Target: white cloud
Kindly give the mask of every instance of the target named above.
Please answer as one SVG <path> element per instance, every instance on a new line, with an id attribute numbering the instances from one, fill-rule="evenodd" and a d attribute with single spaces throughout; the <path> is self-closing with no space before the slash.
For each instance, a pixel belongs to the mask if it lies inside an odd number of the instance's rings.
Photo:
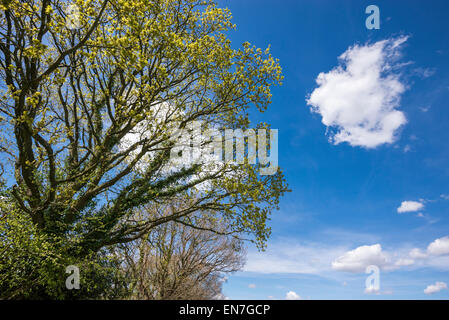
<path id="1" fill-rule="evenodd" d="M 432 255 L 438 256 L 442 255 L 446 255 L 449 254 L 449 236 L 447 236 L 434 240 L 432 243 L 431 242 L 427 248 L 427 252 Z"/>
<path id="2" fill-rule="evenodd" d="M 427 286 L 425 290 L 424 288 L 424 293 L 430 295 L 428 294 L 433 294 L 439 292 L 444 289 L 446 289 L 448 288 L 446 283 L 444 282 L 435 282 L 437 283 Z"/>
<path id="3" fill-rule="evenodd" d="M 424 204 L 420 202 L 414 201 L 403 201 L 400 206 L 400 207 L 397 208 L 397 212 L 400 213 L 411 212 L 415 212 L 420 210 L 424 208 Z"/>
<path id="4" fill-rule="evenodd" d="M 248 288 L 256 288 L 256 284 L 255 284 L 252 283 L 248 285 Z"/>
<path id="5" fill-rule="evenodd" d="M 290 292 L 287 292 L 285 299 L 288 300 L 301 300 L 301 298 L 297 293 L 293 291 L 288 291 Z"/>
<path id="6" fill-rule="evenodd" d="M 369 148 L 374 148 L 380 145 L 394 142 L 399 128 L 407 122 L 404 113 L 396 109 L 399 105 L 401 95 L 405 90 L 405 85 L 400 81 L 394 61 L 399 57 L 399 48 L 406 41 L 408 37 L 393 38 L 362 46 L 356 45 L 349 48 L 339 57 L 340 65 L 327 73 L 321 72 L 316 79 L 318 86 L 307 99 L 307 104 L 311 106 L 311 111 L 321 115 L 323 125 L 336 131 L 330 134 L 330 139 L 335 145 L 346 141 L 352 146 L 359 146 Z"/>
<path id="7" fill-rule="evenodd" d="M 375 244 L 370 246 L 366 245 L 347 252 L 333 261 L 332 264 L 332 269 L 339 271 L 351 272 L 354 273 L 361 273 L 365 272 L 367 266 L 371 265 L 375 265 L 380 268 L 387 269 L 393 269 L 388 256 L 385 252 L 383 252 L 380 244 Z"/>

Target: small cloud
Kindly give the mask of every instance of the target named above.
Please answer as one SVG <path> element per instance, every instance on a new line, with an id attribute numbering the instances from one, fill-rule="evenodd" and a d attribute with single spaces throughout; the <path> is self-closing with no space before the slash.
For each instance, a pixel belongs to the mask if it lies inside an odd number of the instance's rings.
<path id="1" fill-rule="evenodd" d="M 425 113 L 429 111 L 431 107 L 432 106 L 426 106 L 418 108 L 423 112 Z"/>
<path id="2" fill-rule="evenodd" d="M 403 153 L 407 153 L 411 150 L 411 146 L 410 145 L 406 145 L 403 150 L 405 152 Z"/>
<path id="3" fill-rule="evenodd" d="M 400 207 L 397 208 L 397 212 L 400 213 L 411 212 L 415 212 L 420 210 L 424 208 L 424 204 L 420 202 L 414 201 L 403 201 L 400 206 Z"/>
<path id="4" fill-rule="evenodd" d="M 285 299 L 288 300 L 301 300 L 301 298 L 297 293 L 293 291 L 288 291 L 290 292 L 287 292 Z"/>
<path id="5" fill-rule="evenodd" d="M 252 283 L 248 285 L 248 288 L 256 288 L 256 284 L 255 284 Z"/>
<path id="6" fill-rule="evenodd" d="M 445 200 L 449 200 L 449 194 L 441 194 L 440 197 Z"/>
<path id="7" fill-rule="evenodd" d="M 445 289 L 448 289 L 447 284 L 444 282 L 435 282 L 437 283 L 427 286 L 425 290 L 424 288 L 424 293 L 428 295 L 436 293 L 441 291 Z"/>

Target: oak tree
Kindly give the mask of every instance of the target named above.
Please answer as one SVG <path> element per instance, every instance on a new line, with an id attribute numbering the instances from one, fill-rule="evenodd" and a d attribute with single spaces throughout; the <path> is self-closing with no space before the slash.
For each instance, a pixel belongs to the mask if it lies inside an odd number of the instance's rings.
<path id="1" fill-rule="evenodd" d="M 173 144 L 172 130 L 187 128 L 195 121 L 200 121 L 207 127 L 217 129 L 246 129 L 250 127 L 249 110 L 264 111 L 271 102 L 270 87 L 282 81 L 281 68 L 268 50 L 261 50 L 246 42 L 240 48 L 234 49 L 227 35 L 234 27 L 229 10 L 220 8 L 211 0 L 74 0 L 3 0 L 0 5 L 0 162 L 4 170 L 2 192 L 14 205 L 19 215 L 28 217 L 35 229 L 69 257 L 82 259 L 109 246 L 136 240 L 161 224 L 186 218 L 198 211 L 207 211 L 230 221 L 229 228 L 236 232 L 247 233 L 262 248 L 270 232 L 266 221 L 287 188 L 281 169 L 274 175 L 260 176 L 258 169 L 261 163 L 236 165 L 226 162 L 216 170 L 206 170 L 202 162 L 167 169 Z M 164 216 L 134 220 L 135 210 L 149 204 L 168 203 L 174 198 L 185 199 L 189 205 Z M 124 143 L 129 134 L 140 135 L 139 139 Z M 13 219 L 6 213 L 3 219 Z"/>

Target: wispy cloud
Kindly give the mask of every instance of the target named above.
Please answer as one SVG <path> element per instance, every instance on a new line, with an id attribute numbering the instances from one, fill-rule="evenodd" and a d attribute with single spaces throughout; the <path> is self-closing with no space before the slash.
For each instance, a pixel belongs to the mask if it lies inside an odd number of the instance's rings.
<path id="1" fill-rule="evenodd" d="M 420 77 L 424 79 L 424 78 L 428 78 L 432 76 L 436 73 L 436 69 L 432 68 L 426 68 L 418 67 L 413 70 L 413 74 L 414 73 Z"/>
<path id="2" fill-rule="evenodd" d="M 312 243 L 302 243 L 293 239 L 284 239 L 281 241 L 275 241 L 270 244 L 265 252 L 253 251 L 248 253 L 247 258 L 247 262 L 243 271 L 267 274 L 283 273 L 294 274 L 319 274 L 329 270 L 332 260 L 347 250 L 347 246 L 330 246 L 322 244 Z"/>

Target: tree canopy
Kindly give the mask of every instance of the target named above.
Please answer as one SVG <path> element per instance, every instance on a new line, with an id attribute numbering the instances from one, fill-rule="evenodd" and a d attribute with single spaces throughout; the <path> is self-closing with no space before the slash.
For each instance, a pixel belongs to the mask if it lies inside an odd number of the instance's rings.
<path id="1" fill-rule="evenodd" d="M 207 129 L 246 129 L 250 127 L 249 113 L 252 109 L 263 112 L 271 102 L 270 88 L 282 80 L 281 69 L 277 60 L 270 55 L 269 49 L 261 50 L 246 42 L 240 48 L 234 49 L 227 35 L 234 27 L 229 10 L 218 8 L 213 1 L 193 0 L 78 0 L 71 2 L 56 0 L 3 0 L 0 9 L 0 162 L 3 168 L 2 194 L 14 209 L 14 214 L 2 210 L 2 224 L 18 215 L 29 220 L 33 228 L 71 258 L 82 259 L 112 245 L 134 241 L 158 226 L 169 221 L 180 221 L 193 227 L 196 220 L 188 218 L 193 212 L 208 211 L 228 220 L 230 232 L 247 233 L 262 249 L 270 232 L 267 220 L 287 187 L 280 168 L 275 175 L 261 176 L 258 171 L 261 164 L 243 164 L 225 163 L 216 170 L 206 170 L 201 162 L 165 170 L 170 163 L 170 150 L 174 145 L 173 130 L 187 128 L 197 120 Z M 167 203 L 174 199 L 190 204 L 167 214 L 138 220 L 134 219 L 135 210 L 149 204 Z M 139 138 L 125 144 L 126 137 L 137 134 Z M 6 247 L 5 232 L 1 231 L 2 245 Z M 267 124 L 257 124 L 256 128 L 267 128 Z M 76 5 L 76 10 L 69 11 L 69 5 Z"/>

